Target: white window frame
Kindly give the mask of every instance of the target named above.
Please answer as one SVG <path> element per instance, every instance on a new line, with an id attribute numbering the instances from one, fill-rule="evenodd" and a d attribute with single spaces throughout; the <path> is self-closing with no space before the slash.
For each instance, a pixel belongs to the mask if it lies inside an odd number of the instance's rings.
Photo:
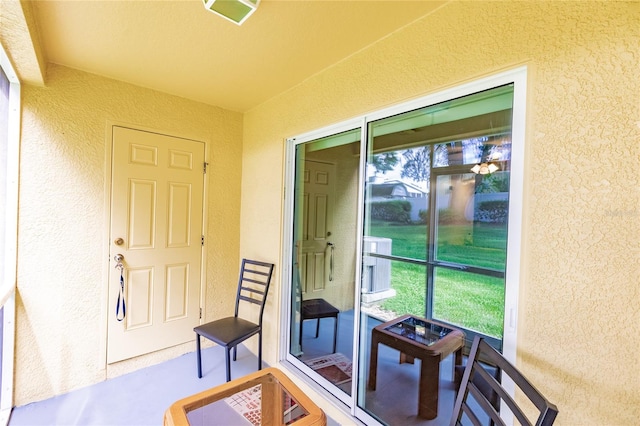
<path id="1" fill-rule="evenodd" d="M 5 227 L 5 243 L 3 261 L 5 266 L 0 289 L 0 306 L 4 307 L 2 341 L 2 380 L 0 384 L 0 423 L 6 425 L 9 420 L 13 404 L 15 325 L 15 293 L 17 277 L 17 246 L 19 167 L 20 135 L 20 83 L 16 73 L 2 45 L 0 45 L 0 66 L 9 80 L 9 106 L 7 152 L 5 223 L 0 225 Z"/>
<path id="2" fill-rule="evenodd" d="M 303 379 L 316 390 L 323 393 L 327 386 L 313 381 L 302 372 L 301 362 L 289 353 L 291 308 L 290 297 L 292 289 L 291 275 L 293 266 L 291 260 L 295 249 L 292 244 L 295 171 L 295 148 L 298 144 L 334 134 L 361 126 L 361 156 L 358 207 L 358 233 L 363 236 L 363 220 L 364 162 L 366 158 L 367 124 L 372 121 L 389 117 L 511 83 L 514 84 L 512 116 L 512 142 L 510 176 L 510 191 L 505 292 L 503 354 L 511 363 L 516 364 L 519 289 L 522 275 L 521 266 L 522 232 L 524 208 L 525 144 L 525 125 L 527 98 L 527 66 L 517 68 L 486 77 L 359 117 L 309 132 L 287 139 L 285 153 L 285 193 L 283 223 L 283 244 L 281 276 L 283 287 L 281 294 L 281 305 L 283 309 L 279 358 L 282 364 L 290 373 Z M 330 394 L 332 402 L 343 402 L 351 415 L 368 424 L 379 423 L 357 405 L 356 392 L 357 381 L 353 380 L 352 395 Z M 359 357 L 358 336 L 354 335 L 353 372 L 359 371 L 358 364 Z M 362 241 L 358 238 L 356 271 L 360 275 L 362 256 Z M 503 384 L 512 395 L 516 392 L 514 383 L 507 380 Z M 360 287 L 356 285 L 355 304 L 359 313 L 360 299 Z M 354 333 L 359 331 L 358 312 L 354 317 Z M 502 414 L 506 423 L 510 424 L 514 421 L 508 414 Z M 358 275 L 355 282 L 361 282 Z M 505 413 L 509 410 L 500 410 Z"/>

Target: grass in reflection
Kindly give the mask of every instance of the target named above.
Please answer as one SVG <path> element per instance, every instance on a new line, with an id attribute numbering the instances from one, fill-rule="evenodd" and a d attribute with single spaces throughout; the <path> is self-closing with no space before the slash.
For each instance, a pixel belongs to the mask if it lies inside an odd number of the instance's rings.
<path id="1" fill-rule="evenodd" d="M 436 268 L 435 273 L 433 317 L 498 338 L 502 337 L 504 302 L 504 283 L 503 279 L 461 271 L 440 268 Z M 506 257 L 506 226 L 464 223 L 439 226 L 437 260 L 504 271 Z M 380 304 L 383 310 L 401 314 L 425 315 L 426 285 L 426 267 L 393 260 L 391 274 L 391 287 L 396 290 L 396 296 L 385 300 Z M 371 227 L 371 235 L 392 239 L 392 255 L 422 260 L 426 259 L 427 225 L 392 225 L 379 223 Z"/>

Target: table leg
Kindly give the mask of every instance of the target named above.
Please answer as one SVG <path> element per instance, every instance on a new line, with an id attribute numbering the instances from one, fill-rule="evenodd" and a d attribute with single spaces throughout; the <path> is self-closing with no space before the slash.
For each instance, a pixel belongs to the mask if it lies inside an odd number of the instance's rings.
<path id="1" fill-rule="evenodd" d="M 439 379 L 440 360 L 439 357 L 431 357 L 421 359 L 421 368 L 419 389 L 418 416 L 427 419 L 433 419 L 437 417 L 438 407 Z"/>
<path id="2" fill-rule="evenodd" d="M 198 378 L 202 378 L 201 354 L 201 348 L 200 335 L 196 333 L 196 343 L 197 363 L 197 368 Z"/>
<path id="3" fill-rule="evenodd" d="M 414 364 L 414 362 L 415 358 L 402 352 L 400 352 L 399 362 L 400 364 L 407 363 Z"/>
<path id="4" fill-rule="evenodd" d="M 456 366 L 460 365 L 461 367 L 462 363 L 462 359 L 463 355 L 462 347 L 456 351 L 454 356 L 453 365 L 452 381 L 458 385 L 461 383 L 461 377 L 457 377 L 456 372 Z"/>
<path id="5" fill-rule="evenodd" d="M 378 339 L 372 334 L 372 339 L 370 352 L 369 369 L 369 376 L 368 387 L 371 391 L 376 389 L 377 373 L 378 347 Z"/>
<path id="6" fill-rule="evenodd" d="M 300 351 L 302 351 L 302 347 L 303 331 L 303 327 L 304 319 L 303 317 L 300 321 L 299 334 L 299 339 Z"/>

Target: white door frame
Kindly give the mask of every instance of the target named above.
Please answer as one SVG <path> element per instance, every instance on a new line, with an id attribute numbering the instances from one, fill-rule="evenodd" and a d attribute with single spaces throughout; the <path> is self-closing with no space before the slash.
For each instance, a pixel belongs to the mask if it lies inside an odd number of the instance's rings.
<path id="1" fill-rule="evenodd" d="M 154 133 L 184 139 L 189 139 L 203 143 L 205 147 L 205 161 L 207 165 L 211 163 L 209 155 L 210 144 L 209 139 L 201 136 L 184 133 L 179 133 L 113 120 L 106 120 L 105 139 L 105 164 L 103 208 L 104 213 L 103 222 L 103 251 L 102 288 L 100 321 L 98 357 L 98 364 L 103 372 L 107 367 L 107 355 L 109 304 L 109 279 L 112 263 L 110 257 L 111 189 L 113 157 L 113 127 L 124 127 L 134 130 Z M 206 264 L 208 241 L 205 237 L 202 251 L 201 270 L 200 308 L 203 312 L 206 293 Z M 203 225 L 202 232 L 204 236 L 208 235 L 208 202 L 209 172 L 204 174 L 203 191 L 203 204 L 202 219 Z"/>

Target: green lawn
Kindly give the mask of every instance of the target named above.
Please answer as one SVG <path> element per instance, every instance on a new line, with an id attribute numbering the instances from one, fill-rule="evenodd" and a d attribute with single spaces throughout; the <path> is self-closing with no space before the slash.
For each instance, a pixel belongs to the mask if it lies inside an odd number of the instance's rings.
<path id="1" fill-rule="evenodd" d="M 504 284 L 502 279 L 460 271 L 441 268 L 437 268 L 435 274 L 434 297 L 434 318 L 443 320 L 496 337 L 502 338 L 504 295 Z M 437 260 L 453 262 L 495 269 L 504 270 L 505 261 L 506 231 L 500 226 L 476 224 L 472 229 L 466 225 L 448 225 L 440 227 L 438 239 L 441 243 L 437 249 Z M 396 291 L 396 297 L 384 300 L 381 305 L 382 309 L 401 314 L 425 315 L 426 281 L 426 267 L 399 261 L 392 261 L 391 285 Z M 379 223 L 372 226 L 370 231 L 372 236 L 391 238 L 393 240 L 392 255 L 417 259 L 426 259 L 426 225 L 392 225 L 384 223 Z"/>

